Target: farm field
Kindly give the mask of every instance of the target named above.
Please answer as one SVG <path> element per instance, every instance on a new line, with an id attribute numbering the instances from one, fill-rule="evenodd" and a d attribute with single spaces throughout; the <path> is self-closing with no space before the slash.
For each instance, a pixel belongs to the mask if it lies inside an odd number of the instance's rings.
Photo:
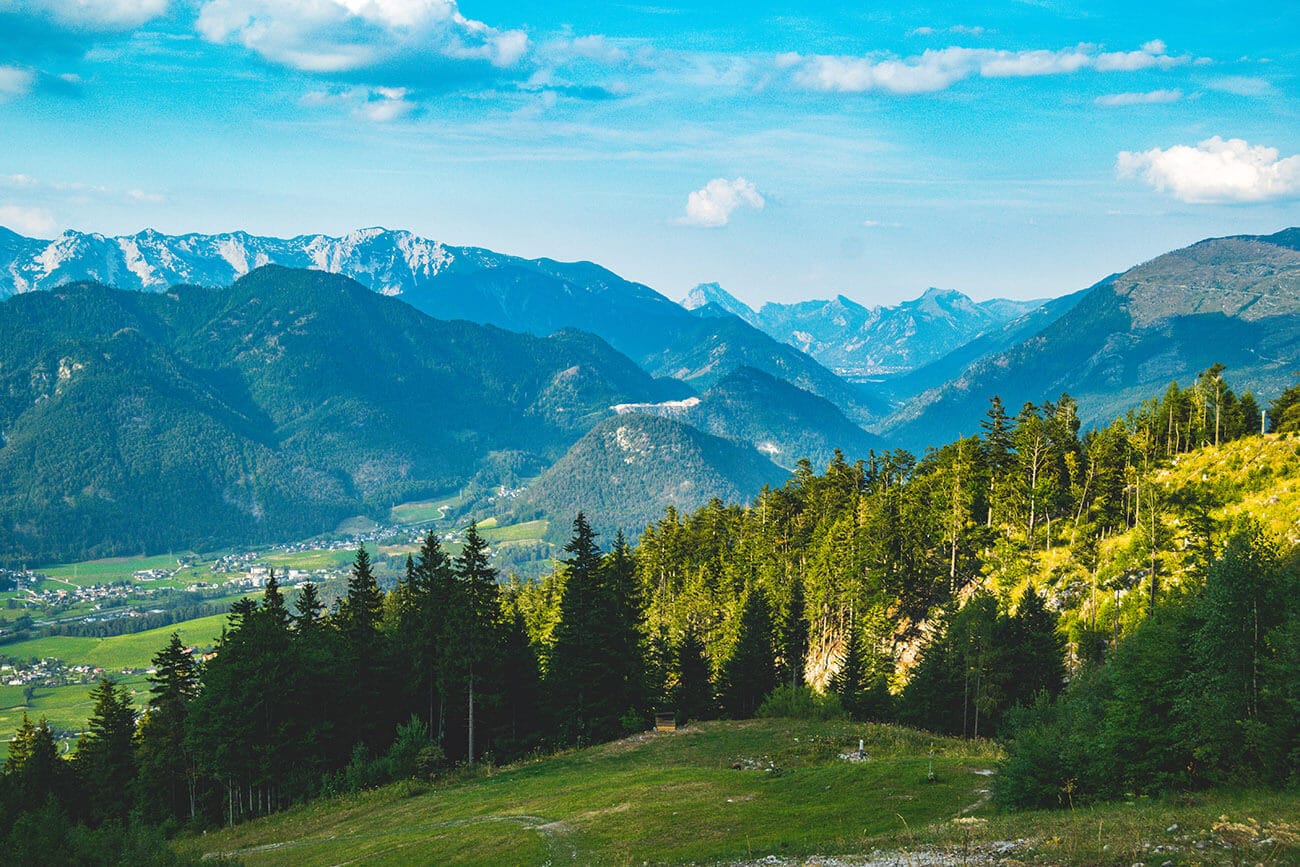
<path id="1" fill-rule="evenodd" d="M 10 741 L 21 724 L 24 712 L 33 722 L 45 717 L 55 731 L 79 732 L 94 709 L 90 695 L 95 683 L 50 686 L 36 686 L 30 702 L 25 700 L 25 687 L 13 686 L 0 686 L 0 742 Z M 148 690 L 148 683 L 144 675 L 120 675 L 114 675 L 117 682 L 127 685 L 134 693 L 137 707 L 141 705 Z"/>
<path id="2" fill-rule="evenodd" d="M 150 570 L 176 570 L 181 556 L 190 559 L 190 565 L 180 568 L 171 579 L 141 583 L 141 586 L 183 588 L 196 582 L 213 580 L 213 575 L 209 566 L 223 551 L 199 555 L 189 552 L 172 554 L 104 559 L 42 567 L 38 570 L 50 579 L 38 584 L 38 589 L 52 590 L 107 584 L 132 580 L 134 572 Z"/>
<path id="3" fill-rule="evenodd" d="M 167 642 L 172 632 L 178 632 L 186 645 L 206 646 L 212 644 L 220 634 L 227 619 L 225 614 L 195 619 L 168 626 L 136 633 L 103 638 L 60 636 L 34 639 L 0 646 L 0 653 L 18 659 L 55 657 L 69 664 L 86 664 L 103 668 L 110 672 L 119 671 L 123 668 L 143 668 L 148 666 L 150 660 Z"/>
<path id="4" fill-rule="evenodd" d="M 102 668 L 116 679 L 138 691 L 148 689 L 144 675 L 121 675 L 123 669 L 145 669 L 153 656 L 166 645 L 173 631 L 179 633 L 183 642 L 190 646 L 209 647 L 215 642 L 228 618 L 223 614 L 191 620 L 165 627 L 132 634 L 101 638 L 58 636 L 36 639 L 0 646 L 0 652 L 11 658 L 20 659 L 55 657 L 69 665 L 86 664 Z M 83 726 L 92 709 L 89 695 L 94 686 L 90 683 L 55 686 L 35 686 L 31 701 L 26 702 L 24 686 L 0 686 L 0 740 L 10 740 L 19 725 L 24 712 L 35 719 L 45 716 L 54 728 L 76 731 Z"/>
<path id="5" fill-rule="evenodd" d="M 443 518 L 447 511 L 458 506 L 463 502 L 461 497 L 456 497 L 413 502 L 396 505 L 390 510 L 389 521 L 400 524 L 417 524 L 430 522 Z"/>

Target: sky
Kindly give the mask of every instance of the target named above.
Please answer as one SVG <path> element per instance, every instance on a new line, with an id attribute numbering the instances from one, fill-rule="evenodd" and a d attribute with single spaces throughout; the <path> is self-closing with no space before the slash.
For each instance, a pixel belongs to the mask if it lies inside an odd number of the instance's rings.
<path id="1" fill-rule="evenodd" d="M 282 236 L 382 226 L 516 255 L 594 261 L 678 299 L 699 282 L 717 282 L 751 305 L 844 295 L 865 304 L 894 304 L 936 286 L 982 297 L 1054 297 L 1206 236 L 1274 232 L 1300 221 L 1300 3 L 1034 1 L 993 3 L 610 3 L 423 0 L 0 0 L 0 226 L 45 239 L 69 229 L 107 234 L 247 231 Z"/>

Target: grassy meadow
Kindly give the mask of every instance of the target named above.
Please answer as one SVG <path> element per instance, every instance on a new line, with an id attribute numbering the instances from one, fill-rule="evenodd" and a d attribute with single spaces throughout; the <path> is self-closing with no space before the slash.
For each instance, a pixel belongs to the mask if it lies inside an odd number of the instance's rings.
<path id="1" fill-rule="evenodd" d="M 988 771 L 997 759 L 997 748 L 987 743 L 938 738 L 890 726 L 782 720 L 695 724 L 673 734 L 650 734 L 487 772 L 473 778 L 433 785 L 408 782 L 349 797 L 310 804 L 264 820 L 178 842 L 178 848 L 192 856 L 228 854 L 248 864 L 427 863 L 618 863 L 712 861 L 775 854 L 797 855 L 856 850 L 869 841 L 967 813 L 987 811 Z M 871 760 L 853 764 L 837 757 L 855 747 L 861 737 Z M 932 743 L 936 749 L 934 782 L 927 779 Z"/>
<path id="2" fill-rule="evenodd" d="M 1027 863 L 1098 865 L 1255 863 L 1288 864 L 1300 860 L 1300 798 L 1283 793 L 1223 792 L 1159 801 L 1143 799 L 1076 810 L 999 814 L 987 796 L 999 752 L 994 744 L 940 737 L 888 725 L 768 719 L 695 724 L 671 734 L 651 734 L 431 784 L 409 780 L 360 794 L 311 803 L 259 821 L 174 841 L 182 855 L 199 858 L 230 858 L 248 864 L 583 864 L 732 863 L 803 864 L 815 856 L 842 856 L 847 864 L 932 864 Z M 862 738 L 869 760 L 852 764 L 838 755 L 855 747 Z M 863 860 L 879 849 L 882 861 Z M 928 778 L 933 747 L 934 781 Z"/>

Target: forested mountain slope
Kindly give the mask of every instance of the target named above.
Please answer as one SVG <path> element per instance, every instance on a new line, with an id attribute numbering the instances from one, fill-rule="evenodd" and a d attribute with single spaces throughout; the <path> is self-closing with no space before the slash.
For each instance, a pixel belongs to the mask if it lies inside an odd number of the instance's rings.
<path id="1" fill-rule="evenodd" d="M 595 334 L 648 369 L 685 379 L 704 377 L 701 389 L 745 363 L 830 399 L 856 419 L 874 418 L 880 409 L 811 358 L 743 322 L 730 323 L 720 332 L 701 327 L 698 317 L 647 286 L 623 278 L 594 263 L 519 258 L 480 248 L 450 246 L 406 232 L 369 228 L 342 236 L 304 235 L 288 239 L 253 236 L 243 232 L 171 236 L 148 230 L 129 236 L 114 237 L 69 231 L 50 241 L 26 238 L 0 229 L 0 296 L 52 288 L 71 281 L 88 280 L 120 288 L 159 292 L 177 284 L 223 287 L 263 264 L 308 268 L 345 275 L 381 294 L 399 297 L 426 314 L 441 319 L 461 319 L 540 336 L 571 327 Z"/>
<path id="2" fill-rule="evenodd" d="M 543 339 L 465 322 L 441 322 L 340 276 L 267 266 L 223 289 L 179 287 L 164 294 L 125 292 L 85 283 L 11 298 L 0 306 L 0 516 L 0 552 L 11 562 L 315 534 L 350 516 L 462 484 L 493 452 L 520 451 L 552 462 L 618 402 L 667 400 L 688 393 L 680 383 L 656 381 L 598 338 L 570 330 Z"/>
<path id="3" fill-rule="evenodd" d="M 1106 280 L 1089 290 L 1068 312 L 1017 346 L 973 362 L 959 377 L 908 402 L 880 426 L 879 432 L 900 444 L 916 446 L 961 434 L 965 421 L 982 412 L 990 395 L 1000 394 L 1008 408 L 1066 391 L 1078 401 L 1084 424 L 1106 423 L 1174 380 L 1187 381 L 1216 362 L 1226 364 L 1239 388 L 1274 395 L 1289 385 L 1300 358 L 1300 229 L 1289 229 L 1270 236 L 1241 236 L 1206 240 L 1159 257 Z"/>

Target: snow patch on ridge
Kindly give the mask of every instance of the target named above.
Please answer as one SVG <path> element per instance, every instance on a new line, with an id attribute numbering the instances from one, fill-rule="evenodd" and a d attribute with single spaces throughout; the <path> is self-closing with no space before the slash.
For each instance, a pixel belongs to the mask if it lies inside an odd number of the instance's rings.
<path id="1" fill-rule="evenodd" d="M 667 416 L 683 414 L 700 403 L 700 398 L 694 396 L 681 400 L 675 400 L 656 403 L 627 403 L 612 405 L 611 410 L 620 415 L 631 413 L 641 413 Z"/>

